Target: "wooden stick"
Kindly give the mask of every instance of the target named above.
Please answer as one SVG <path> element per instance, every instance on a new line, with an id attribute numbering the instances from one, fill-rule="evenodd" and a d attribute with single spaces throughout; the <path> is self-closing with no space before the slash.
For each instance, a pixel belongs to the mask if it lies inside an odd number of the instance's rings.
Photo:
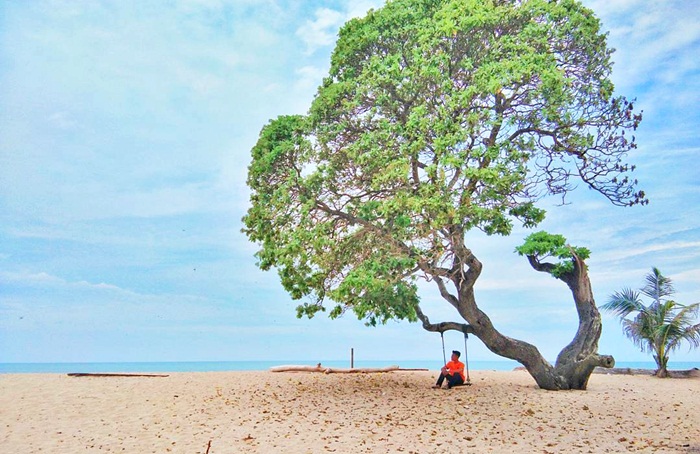
<path id="1" fill-rule="evenodd" d="M 323 372 L 327 374 L 330 373 L 374 373 L 391 372 L 397 370 L 399 370 L 399 366 L 389 366 L 382 368 L 356 368 L 352 369 L 334 368 L 326 368 Z"/>
<path id="2" fill-rule="evenodd" d="M 71 377 L 167 377 L 170 375 L 145 374 L 136 374 L 114 373 L 68 373 L 67 375 Z"/>
<path id="3" fill-rule="evenodd" d="M 400 370 L 400 367 L 395 365 L 382 368 L 358 368 L 348 369 L 338 368 L 322 367 L 320 363 L 315 366 L 293 365 L 287 365 L 271 367 L 270 372 L 320 372 L 328 374 L 331 373 L 375 373 L 388 372 Z"/>
<path id="4" fill-rule="evenodd" d="M 596 367 L 593 372 L 597 374 L 612 374 L 635 375 L 654 375 L 656 370 L 650 369 L 628 368 L 613 368 L 611 369 Z M 691 378 L 700 377 L 700 370 L 697 368 L 686 370 L 668 370 L 670 378 Z"/>

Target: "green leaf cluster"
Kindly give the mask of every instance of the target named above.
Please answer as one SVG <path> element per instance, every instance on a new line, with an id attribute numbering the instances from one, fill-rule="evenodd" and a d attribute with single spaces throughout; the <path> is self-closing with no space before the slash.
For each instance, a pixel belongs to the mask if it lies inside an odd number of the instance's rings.
<path id="1" fill-rule="evenodd" d="M 516 252 L 522 256 L 534 257 L 539 263 L 549 258 L 556 260 L 552 267 L 548 270 L 550 274 L 556 278 L 559 278 L 574 271 L 575 260 L 575 256 L 582 260 L 586 260 L 590 255 L 590 251 L 584 247 L 575 247 L 567 244 L 566 238 L 559 234 L 551 234 L 544 231 L 540 231 L 529 235 L 525 239 L 524 243 L 516 248 Z"/>
<path id="2" fill-rule="evenodd" d="M 569 192 L 574 177 L 616 202 L 641 201 L 632 180 L 619 177 L 631 169 L 619 161 L 634 145 L 623 132 L 636 127 L 640 119 L 626 100 L 612 97 L 609 51 L 597 18 L 575 0 L 390 0 L 380 9 L 348 22 L 340 31 L 328 76 L 324 79 L 306 116 L 279 116 L 264 127 L 252 153 L 247 182 L 251 190 L 251 206 L 243 220 L 247 237 L 261 246 L 257 254 L 261 269 L 277 268 L 284 288 L 296 299 L 306 299 L 297 314 L 311 316 L 325 309 L 326 300 L 335 301 L 332 317 L 350 310 L 370 324 L 383 323 L 392 318 L 415 320 L 416 276 L 442 275 L 441 267 L 458 252 L 455 240 L 474 228 L 492 235 L 509 235 L 516 224 L 533 229 L 544 219 L 545 211 L 536 205 L 542 196 Z M 562 260 L 559 273 L 566 272 L 565 247 L 548 252 Z"/>

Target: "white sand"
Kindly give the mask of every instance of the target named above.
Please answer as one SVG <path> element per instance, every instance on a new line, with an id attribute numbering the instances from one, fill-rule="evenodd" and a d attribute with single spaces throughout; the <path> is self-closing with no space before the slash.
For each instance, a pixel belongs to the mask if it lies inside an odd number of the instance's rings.
<path id="1" fill-rule="evenodd" d="M 68 453 L 101 452 L 156 453 L 205 453 L 211 441 L 209 453 L 399 453 L 493 452 L 498 453 L 600 453 L 609 452 L 700 453 L 700 379 L 658 379 L 650 376 L 592 375 L 587 391 L 550 392 L 538 389 L 526 371 L 496 372 L 472 371 L 473 386 L 447 390 L 430 389 L 437 372 L 396 372 L 376 374 L 274 373 L 264 372 L 176 373 L 164 378 L 127 377 L 76 378 L 55 374 L 0 375 L 0 453 Z"/>

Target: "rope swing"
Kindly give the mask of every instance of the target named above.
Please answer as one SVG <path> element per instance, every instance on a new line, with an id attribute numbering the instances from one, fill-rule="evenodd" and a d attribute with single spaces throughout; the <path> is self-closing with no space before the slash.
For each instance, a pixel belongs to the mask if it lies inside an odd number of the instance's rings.
<path id="1" fill-rule="evenodd" d="M 471 384 L 469 372 L 468 355 L 467 345 L 468 335 L 465 331 L 464 334 L 464 352 L 466 379 L 464 385 L 470 386 Z M 443 360 L 443 364 L 447 364 L 446 358 L 446 354 L 444 336 L 444 332 L 440 330 L 442 344 Z"/>

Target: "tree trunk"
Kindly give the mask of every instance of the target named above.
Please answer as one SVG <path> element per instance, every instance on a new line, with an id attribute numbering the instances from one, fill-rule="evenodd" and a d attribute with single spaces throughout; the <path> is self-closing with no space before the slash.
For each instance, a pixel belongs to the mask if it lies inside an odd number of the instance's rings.
<path id="1" fill-rule="evenodd" d="M 659 378 L 668 378 L 670 375 L 667 369 L 668 368 L 662 367 L 664 368 L 659 368 L 655 373 L 654 375 Z"/>
<path id="2" fill-rule="evenodd" d="M 657 365 L 657 369 L 654 375 L 659 378 L 668 378 L 670 375 L 668 371 L 667 366 L 669 358 L 668 356 L 663 356 L 661 353 L 653 356 Z"/>
<path id="3" fill-rule="evenodd" d="M 442 279 L 438 277 L 434 279 L 440 289 L 442 296 L 455 306 L 468 325 L 451 324 L 447 323 L 433 324 L 418 310 L 417 315 L 422 321 L 425 330 L 442 332 L 451 329 L 456 329 L 476 335 L 490 350 L 500 356 L 515 360 L 521 363 L 533 377 L 540 388 L 551 390 L 585 390 L 590 376 L 596 367 L 613 368 L 615 363 L 613 356 L 597 354 L 598 342 L 602 330 L 601 317 L 596 307 L 585 263 L 574 255 L 574 270 L 559 277 L 571 289 L 579 318 L 579 327 L 573 339 L 560 353 L 554 366 L 547 362 L 536 347 L 528 343 L 505 336 L 494 327 L 488 316 L 479 309 L 475 300 L 473 287 L 481 271 L 481 263 L 464 247 L 463 259 L 459 261 L 467 267 L 468 271 L 452 273 L 451 278 L 458 289 L 458 297 L 449 294 Z M 531 265 L 536 271 L 551 272 L 553 265 L 539 262 L 535 257 L 528 257 Z"/>

